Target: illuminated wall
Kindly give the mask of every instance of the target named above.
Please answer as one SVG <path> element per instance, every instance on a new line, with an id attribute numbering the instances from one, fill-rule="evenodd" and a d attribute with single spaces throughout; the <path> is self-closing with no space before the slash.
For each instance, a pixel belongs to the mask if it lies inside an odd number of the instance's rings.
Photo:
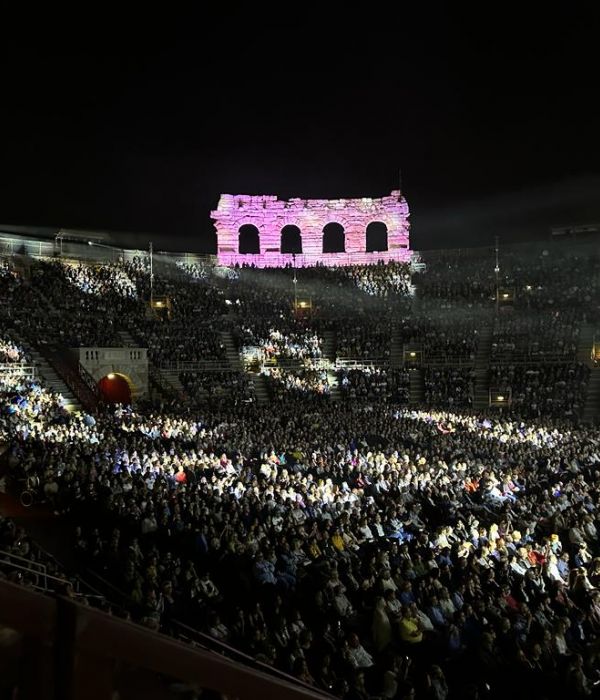
<path id="1" fill-rule="evenodd" d="M 375 263 L 380 260 L 409 260 L 411 255 L 409 248 L 409 211 L 407 203 L 400 191 L 393 191 L 389 196 L 375 199 L 371 198 L 331 200 L 304 200 L 296 198 L 285 201 L 270 195 L 221 195 L 217 209 L 211 213 L 217 233 L 218 261 L 220 265 L 253 264 L 259 267 L 278 267 L 293 262 L 293 255 L 281 253 L 281 230 L 289 224 L 300 228 L 302 239 L 302 253 L 295 256 L 295 263 L 298 267 L 314 265 L 318 263 L 334 266 L 353 264 Z M 323 254 L 323 228 L 330 223 L 337 223 L 343 226 L 345 235 L 345 252 Z M 366 253 L 366 227 L 373 222 L 382 222 L 388 229 L 388 250 Z M 239 228 L 249 225 L 255 226 L 259 231 L 260 253 L 240 254 L 239 249 Z"/>

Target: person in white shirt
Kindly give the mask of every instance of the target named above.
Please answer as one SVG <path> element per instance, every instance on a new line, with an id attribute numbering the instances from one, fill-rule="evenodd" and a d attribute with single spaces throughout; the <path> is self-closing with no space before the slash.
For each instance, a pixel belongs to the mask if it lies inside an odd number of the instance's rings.
<path id="1" fill-rule="evenodd" d="M 381 587 L 384 593 L 387 590 L 392 590 L 397 591 L 397 586 L 393 578 L 392 579 L 390 568 L 385 568 L 382 574 L 381 583 Z"/>
<path id="2" fill-rule="evenodd" d="M 512 556 L 510 562 L 510 567 L 512 571 L 516 573 L 520 576 L 525 576 L 527 569 L 523 565 L 517 558 L 518 557 Z"/>
<path id="3" fill-rule="evenodd" d="M 199 587 L 201 591 L 203 596 L 207 599 L 213 599 L 219 597 L 219 590 L 210 578 L 208 572 L 205 572 L 201 577 L 199 583 Z"/>
<path id="4" fill-rule="evenodd" d="M 347 648 L 347 654 L 350 662 L 354 668 L 369 668 L 373 666 L 373 660 L 370 654 L 362 646 L 358 637 L 354 632 L 348 637 Z"/>
<path id="5" fill-rule="evenodd" d="M 369 541 L 373 540 L 373 534 L 371 530 L 367 524 L 366 518 L 362 518 L 359 529 L 360 537 L 361 541 Z"/>
<path id="6" fill-rule="evenodd" d="M 550 554 L 548 561 L 546 565 L 546 574 L 550 580 L 559 582 L 566 583 L 565 579 L 561 575 L 558 568 L 557 564 L 558 560 L 554 554 Z"/>
<path id="7" fill-rule="evenodd" d="M 417 607 L 416 603 L 412 603 L 408 606 L 409 612 L 411 617 L 417 620 L 421 631 L 426 632 L 431 632 L 434 630 L 434 626 L 427 614 L 422 611 Z"/>
<path id="8" fill-rule="evenodd" d="M 392 589 L 387 589 L 384 593 L 384 598 L 386 605 L 388 615 L 392 621 L 396 621 L 401 615 L 402 611 L 402 606 L 401 602 L 397 599 L 396 595 L 396 591 Z"/>
<path id="9" fill-rule="evenodd" d="M 345 618 L 350 618 L 353 614 L 353 608 L 348 598 L 343 591 L 341 586 L 337 586 L 335 590 L 335 595 L 333 601 L 333 606 L 340 617 Z"/>

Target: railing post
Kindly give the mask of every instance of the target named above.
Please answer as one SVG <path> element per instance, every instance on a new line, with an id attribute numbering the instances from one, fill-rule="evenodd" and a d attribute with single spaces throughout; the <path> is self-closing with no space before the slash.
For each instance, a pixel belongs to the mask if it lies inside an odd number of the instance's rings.
<path id="1" fill-rule="evenodd" d="M 48 646 L 39 640 L 26 637 L 23 643 L 18 673 L 19 679 L 19 688 L 18 697 L 24 700 L 49 700 L 57 695 L 53 693 L 52 664 L 52 651 Z"/>
<path id="2" fill-rule="evenodd" d="M 80 618 L 77 606 L 64 599 L 58 599 L 57 604 L 58 618 L 57 622 L 56 649 L 57 670 L 56 677 L 56 698 L 62 700 L 113 700 L 113 689 L 114 661 L 107 656 L 98 655 L 78 648 L 78 639 L 85 626 L 85 621 Z"/>

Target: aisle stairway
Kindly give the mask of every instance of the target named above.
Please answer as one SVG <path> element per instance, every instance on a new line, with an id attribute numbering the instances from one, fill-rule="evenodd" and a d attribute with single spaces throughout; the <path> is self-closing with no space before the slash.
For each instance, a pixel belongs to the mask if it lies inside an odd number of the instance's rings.
<path id="1" fill-rule="evenodd" d="M 392 335 L 390 349 L 390 368 L 398 368 L 403 366 L 403 353 L 404 347 L 401 333 L 399 325 L 393 324 Z"/>
<path id="2" fill-rule="evenodd" d="M 596 327 L 591 324 L 585 324 L 581 326 L 578 340 L 577 353 L 577 361 L 584 364 L 590 368 L 590 375 L 587 388 L 585 402 L 583 408 L 582 417 L 585 422 L 596 423 L 600 415 L 600 368 L 594 366 L 592 358 L 592 352 Z"/>
<path id="3" fill-rule="evenodd" d="M 22 343 L 23 347 L 30 356 L 37 369 L 39 375 L 44 381 L 47 386 L 64 397 L 67 410 L 72 411 L 78 411 L 82 410 L 81 404 L 70 388 L 46 359 L 39 350 L 33 348 Z"/>
<path id="4" fill-rule="evenodd" d="M 167 401 L 173 399 L 173 393 L 180 396 L 184 389 L 180 381 L 178 371 L 164 371 L 152 366 L 148 357 L 148 376 L 150 391 L 154 400 L 163 400 Z M 140 347 L 140 343 L 126 330 L 120 330 L 119 335 L 122 341 L 123 347 L 131 347 L 135 348 Z"/>
<path id="5" fill-rule="evenodd" d="M 591 368 L 590 375 L 582 417 L 584 421 L 591 423 L 596 423 L 600 414 L 600 367 Z"/>
<path id="6" fill-rule="evenodd" d="M 266 405 L 270 402 L 267 380 L 264 374 L 257 372 L 251 372 L 250 374 L 253 382 L 256 399 L 256 403 L 259 405 Z"/>
<path id="7" fill-rule="evenodd" d="M 593 346 L 595 331 L 595 326 L 591 324 L 585 324 L 580 327 L 577 349 L 577 361 L 590 366 L 592 365 L 591 355 Z"/>
<path id="8" fill-rule="evenodd" d="M 327 359 L 334 363 L 336 359 L 337 343 L 337 337 L 336 332 L 332 330 L 328 330 L 323 333 L 322 342 L 322 349 L 323 359 Z"/>
<path id="9" fill-rule="evenodd" d="M 424 381 L 423 370 L 419 368 L 409 370 L 410 382 L 410 387 L 409 404 L 412 406 L 421 406 L 424 402 Z"/>
<path id="10" fill-rule="evenodd" d="M 139 344 L 128 331 L 121 330 L 118 332 L 123 344 L 123 347 L 131 347 L 135 348 L 139 347 Z"/>
<path id="11" fill-rule="evenodd" d="M 486 324 L 482 324 L 479 330 L 477 347 L 473 377 L 473 407 L 477 410 L 483 410 L 489 407 L 489 369 L 493 337 L 493 330 L 491 325 Z"/>
<path id="12" fill-rule="evenodd" d="M 166 388 L 180 393 L 184 392 L 184 387 L 180 380 L 179 375 L 179 370 L 170 370 L 160 369 L 160 375 L 163 381 L 166 386 Z"/>
<path id="13" fill-rule="evenodd" d="M 243 371 L 243 366 L 240 354 L 237 348 L 231 331 L 222 331 L 220 334 L 221 340 L 225 348 L 225 355 L 227 362 L 232 370 L 237 371 Z"/>
<path id="14" fill-rule="evenodd" d="M 338 379 L 338 373 L 334 370 L 328 370 L 327 377 L 330 389 L 330 401 L 338 401 L 342 399 L 342 395 Z"/>

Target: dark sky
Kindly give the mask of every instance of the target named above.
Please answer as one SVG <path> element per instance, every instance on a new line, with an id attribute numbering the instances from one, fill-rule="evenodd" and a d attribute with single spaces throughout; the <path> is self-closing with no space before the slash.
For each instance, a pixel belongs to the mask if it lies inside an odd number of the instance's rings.
<path id="1" fill-rule="evenodd" d="M 437 247 L 489 242 L 495 232 L 510 237 L 545 235 L 552 223 L 600 220 L 599 22 L 591 3 L 575 2 L 531 18 L 522 16 L 519 6 L 486 6 L 485 14 L 467 18 L 434 4 L 411 10 L 351 11 L 355 26 L 342 28 L 329 21 L 316 30 L 294 21 L 258 28 L 244 24 L 204 25 L 196 31 L 138 41 L 129 36 L 94 39 L 6 39 L 0 46 L 1 65 L 0 144 L 0 222 L 152 233 L 153 240 L 166 248 L 210 251 L 215 244 L 209 214 L 221 192 L 313 197 L 381 196 L 397 186 L 400 167 L 404 191 L 413 213 L 413 248 Z"/>

